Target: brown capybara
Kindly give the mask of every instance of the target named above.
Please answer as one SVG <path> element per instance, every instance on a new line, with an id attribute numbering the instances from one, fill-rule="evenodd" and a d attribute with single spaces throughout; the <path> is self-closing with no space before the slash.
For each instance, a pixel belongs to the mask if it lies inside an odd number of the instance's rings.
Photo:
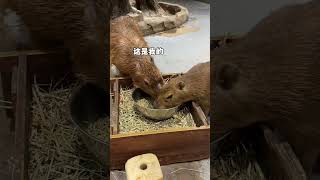
<path id="1" fill-rule="evenodd" d="M 241 128 L 257 123 L 264 123 L 279 130 L 286 139 L 292 146 L 308 175 L 312 172 L 312 168 L 320 152 L 320 122 L 319 118 L 320 102 L 320 1 L 313 1 L 307 3 L 287 6 L 275 11 L 256 25 L 244 38 L 228 47 L 224 47 L 214 50 L 214 55 L 211 59 L 215 72 L 212 80 L 213 84 L 212 99 L 214 120 L 213 138 L 217 139 L 230 130 Z"/>
<path id="2" fill-rule="evenodd" d="M 94 121 L 101 117 L 107 116 L 111 110 L 108 107 L 109 102 L 108 87 L 108 80 L 109 71 L 108 67 L 109 41 L 109 28 L 108 24 L 110 19 L 110 2 L 105 0 L 54 0 L 50 1 L 44 0 L 10 0 L 6 8 L 14 11 L 21 21 L 30 32 L 31 40 L 41 48 L 54 48 L 62 45 L 69 50 L 70 58 L 73 64 L 73 72 L 82 79 L 83 84 L 73 92 L 70 105 L 72 117 L 81 121 Z"/>
<path id="3" fill-rule="evenodd" d="M 177 106 L 189 101 L 193 101 L 200 105 L 206 115 L 210 114 L 209 113 L 210 107 L 210 62 L 206 62 L 204 63 L 200 63 L 192 67 L 189 71 L 182 75 L 175 78 L 171 79 L 163 86 L 158 95 L 153 105 L 157 108 L 169 108 Z"/>
<path id="4" fill-rule="evenodd" d="M 162 86 L 164 82 L 161 74 L 159 70 L 155 64 L 151 55 L 134 55 L 133 48 L 147 48 L 148 46 L 147 42 L 144 39 L 143 34 L 139 27 L 137 22 L 132 18 L 128 16 L 122 16 L 115 19 L 111 22 L 110 46 L 111 50 L 110 59 L 111 57 L 111 63 L 115 65 L 122 75 L 129 75 L 132 79 L 135 86 L 138 87 L 150 95 L 155 97 Z"/>
<path id="5" fill-rule="evenodd" d="M 108 69 L 106 56 L 108 43 L 107 39 L 108 35 L 109 7 L 109 2 L 104 0 L 68 0 L 70 1 L 58 0 L 49 1 L 43 0 L 10 0 L 8 7 L 17 13 L 28 28 L 30 30 L 32 38 L 43 46 L 47 47 L 50 44 L 62 44 L 70 50 L 71 57 L 74 72 L 84 78 L 86 82 L 92 82 L 107 90 L 107 81 Z"/>

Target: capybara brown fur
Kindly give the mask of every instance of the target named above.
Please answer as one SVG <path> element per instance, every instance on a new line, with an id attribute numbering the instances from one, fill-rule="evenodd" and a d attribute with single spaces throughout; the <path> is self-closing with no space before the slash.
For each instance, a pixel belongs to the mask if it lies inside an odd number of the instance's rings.
<path id="1" fill-rule="evenodd" d="M 70 108 L 72 117 L 79 121 L 94 121 L 101 117 L 106 117 L 110 111 L 108 107 L 109 99 L 108 90 L 108 80 L 109 70 L 108 66 L 109 42 L 109 38 L 110 2 L 105 0 L 49 0 L 10 0 L 7 7 L 15 12 L 30 32 L 30 36 L 35 44 L 42 48 L 54 48 L 57 46 L 64 46 L 69 52 L 73 67 L 74 74 L 79 76 L 82 81 L 81 86 L 74 91 L 71 98 Z"/>
<path id="2" fill-rule="evenodd" d="M 155 64 L 151 55 L 134 55 L 133 48 L 148 48 L 148 44 L 144 39 L 143 34 L 139 27 L 137 22 L 133 18 L 129 16 L 122 16 L 115 19 L 111 22 L 110 46 L 111 50 L 110 59 L 111 57 L 111 63 L 115 65 L 121 74 L 130 76 L 132 78 L 134 85 L 150 95 L 155 97 L 164 83 L 162 76 L 159 70 Z"/>
<path id="3" fill-rule="evenodd" d="M 107 57 L 106 53 L 108 53 L 107 49 L 108 43 L 107 39 L 109 31 L 108 25 L 109 17 L 109 5 L 108 1 L 102 0 L 54 0 L 50 1 L 42 0 L 10 0 L 8 6 L 19 15 L 30 31 L 33 39 L 41 44 L 41 46 L 51 46 L 47 44 L 62 44 L 70 50 L 71 57 L 74 72 L 84 78 L 86 82 L 91 82 L 100 86 L 107 90 L 107 83 L 106 78 L 108 74 Z"/>
<path id="4" fill-rule="evenodd" d="M 214 117 L 213 137 L 218 138 L 230 130 L 245 127 L 257 123 L 264 123 L 280 131 L 293 148 L 309 177 L 320 151 L 320 122 L 319 118 L 320 102 L 320 0 L 306 3 L 287 6 L 275 11 L 259 23 L 239 41 L 229 46 L 215 49 L 211 60 L 215 70 L 213 80 L 212 110 Z"/>
<path id="5" fill-rule="evenodd" d="M 184 74 L 175 78 L 171 79 L 164 85 L 160 91 L 158 96 L 154 104 L 158 108 L 169 108 L 174 107 L 180 105 L 189 101 L 193 101 L 200 105 L 206 115 L 210 114 L 209 113 L 210 107 L 210 62 L 201 63 L 197 64 Z"/>

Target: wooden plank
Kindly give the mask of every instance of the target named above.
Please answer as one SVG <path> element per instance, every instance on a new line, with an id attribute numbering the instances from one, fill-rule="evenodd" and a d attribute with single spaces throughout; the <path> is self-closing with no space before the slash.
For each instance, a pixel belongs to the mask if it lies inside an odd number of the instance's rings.
<path id="1" fill-rule="evenodd" d="M 259 163 L 265 171 L 267 176 L 269 176 L 268 179 L 275 180 L 283 179 L 286 180 L 307 180 L 306 175 L 298 159 L 293 151 L 291 147 L 287 142 L 282 140 L 278 137 L 269 129 L 265 127 L 261 127 L 261 134 L 257 136 L 259 138 L 255 141 L 259 144 L 257 150 Z"/>
<path id="2" fill-rule="evenodd" d="M 16 88 L 17 96 L 16 112 L 15 117 L 16 117 L 15 128 L 15 136 L 14 141 L 15 149 L 14 164 L 16 169 L 15 174 L 15 179 L 27 179 L 28 175 L 27 166 L 27 160 L 28 134 L 29 124 L 28 120 L 29 114 L 28 116 L 29 109 L 28 99 L 29 98 L 28 89 L 27 56 L 25 55 L 20 55 L 19 58 L 17 74 L 17 90 Z"/>
<path id="3" fill-rule="evenodd" d="M 116 80 L 115 81 L 113 84 L 114 99 L 115 99 L 113 104 L 112 111 L 111 119 L 112 129 L 112 134 L 118 134 L 119 130 L 119 99 L 119 82 L 120 81 Z"/>
<path id="4" fill-rule="evenodd" d="M 148 132 L 128 134 L 120 134 L 111 136 L 110 145 L 110 149 L 111 169 L 123 169 L 125 164 L 126 160 L 134 156 L 141 154 L 148 153 L 152 153 L 156 154 L 160 161 L 161 165 L 199 160 L 205 159 L 210 156 L 210 149 L 209 145 L 210 137 L 210 127 L 199 127 L 201 128 L 177 129 L 166 129 L 161 131 L 153 132 Z"/>
<path id="5" fill-rule="evenodd" d="M 132 132 L 124 133 L 113 135 L 112 134 L 111 138 L 125 138 L 135 136 L 141 136 L 152 135 L 166 133 L 170 133 L 186 131 L 193 131 L 205 129 L 210 129 L 210 127 L 208 126 L 202 126 L 200 127 L 186 127 L 170 128 L 155 130 L 151 130 L 140 132 Z"/>

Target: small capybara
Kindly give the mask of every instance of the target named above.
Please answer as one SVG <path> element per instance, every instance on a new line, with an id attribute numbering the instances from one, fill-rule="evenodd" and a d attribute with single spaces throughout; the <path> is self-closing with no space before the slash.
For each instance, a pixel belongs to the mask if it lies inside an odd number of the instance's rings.
<path id="1" fill-rule="evenodd" d="M 128 75 L 132 78 L 134 85 L 150 95 L 155 97 L 164 83 L 162 76 L 159 70 L 155 64 L 151 55 L 134 55 L 133 48 L 147 48 L 148 46 L 147 42 L 144 39 L 143 34 L 139 27 L 137 22 L 133 18 L 129 16 L 122 16 L 115 19 L 111 22 L 110 46 L 111 50 L 110 59 L 111 57 L 111 63 L 115 65 L 122 75 Z"/>
<path id="2" fill-rule="evenodd" d="M 192 67 L 189 71 L 182 75 L 175 78 L 169 80 L 162 88 L 159 93 L 159 94 L 154 103 L 155 108 L 170 108 L 184 103 L 189 101 L 193 101 L 200 105 L 206 115 L 210 114 L 209 113 L 210 107 L 210 62 L 206 62 L 204 63 L 200 63 Z"/>
<path id="3" fill-rule="evenodd" d="M 18 16 L 22 23 L 30 33 L 31 41 L 41 48 L 54 48 L 58 46 L 64 46 L 69 52 L 73 66 L 73 73 L 83 80 L 80 87 L 75 89 L 72 95 L 70 103 L 70 108 L 72 117 L 81 121 L 94 121 L 101 117 L 106 117 L 110 112 L 110 108 L 108 108 L 109 100 L 108 78 L 109 72 L 108 64 L 109 44 L 109 28 L 108 24 L 110 20 L 110 1 L 102 0 L 44 0 L 11 0 L 3 4 L 7 6 L 6 9 L 10 9 Z"/>
<path id="4" fill-rule="evenodd" d="M 216 49 L 211 60 L 215 69 L 212 80 L 212 100 L 214 120 L 213 138 L 217 138 L 229 131 L 258 123 L 264 123 L 280 131 L 281 135 L 290 143 L 309 177 L 320 152 L 320 122 L 319 118 L 320 102 L 320 1 L 312 1 L 304 4 L 297 4 L 284 7 L 273 12 L 261 21 L 239 41 L 229 46 Z"/>

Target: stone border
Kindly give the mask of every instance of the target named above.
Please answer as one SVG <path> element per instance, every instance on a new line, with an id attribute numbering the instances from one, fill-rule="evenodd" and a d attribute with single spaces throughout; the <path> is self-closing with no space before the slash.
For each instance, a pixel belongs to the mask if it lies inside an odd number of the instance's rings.
<path id="1" fill-rule="evenodd" d="M 139 25 L 145 36 L 169 30 L 180 26 L 185 23 L 188 19 L 189 17 L 189 13 L 187 9 L 181 5 L 163 2 L 159 2 L 159 4 L 163 9 L 171 14 L 172 15 L 166 16 L 161 16 L 153 17 L 143 16 L 142 12 L 133 7 L 132 8 L 132 12 L 127 15 L 131 16 L 139 22 Z"/>

